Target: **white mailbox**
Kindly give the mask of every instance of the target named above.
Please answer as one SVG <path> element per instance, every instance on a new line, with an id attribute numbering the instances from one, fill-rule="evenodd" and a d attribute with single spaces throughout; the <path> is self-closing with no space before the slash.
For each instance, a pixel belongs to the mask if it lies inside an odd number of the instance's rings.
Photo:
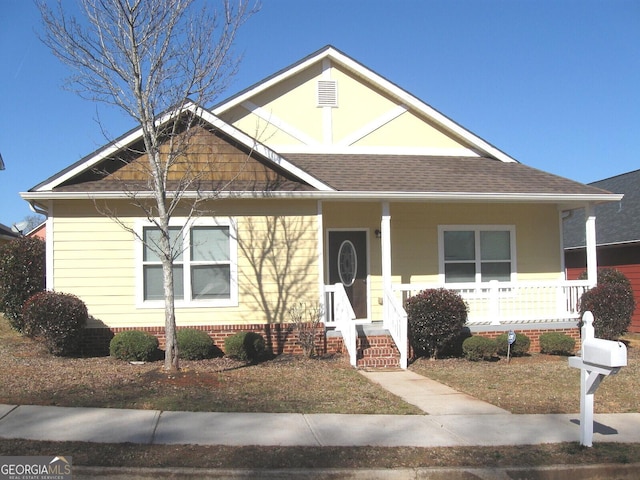
<path id="1" fill-rule="evenodd" d="M 593 365 L 613 368 L 627 366 L 627 352 L 626 345 L 621 342 L 595 338 L 584 339 L 583 343 L 582 358 L 583 362 Z"/>

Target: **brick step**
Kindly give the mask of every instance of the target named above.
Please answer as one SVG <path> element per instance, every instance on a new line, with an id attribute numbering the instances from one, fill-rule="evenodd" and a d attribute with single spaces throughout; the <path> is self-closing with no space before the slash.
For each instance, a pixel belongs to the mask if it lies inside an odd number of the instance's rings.
<path id="1" fill-rule="evenodd" d="M 391 336 L 387 335 L 364 336 L 359 336 L 357 343 L 357 368 L 398 368 L 400 363 L 400 357 L 399 352 Z"/>

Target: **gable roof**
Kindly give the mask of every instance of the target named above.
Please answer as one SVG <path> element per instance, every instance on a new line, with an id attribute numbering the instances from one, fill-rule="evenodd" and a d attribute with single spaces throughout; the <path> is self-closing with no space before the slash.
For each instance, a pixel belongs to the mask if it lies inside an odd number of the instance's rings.
<path id="1" fill-rule="evenodd" d="M 11 228 L 3 224 L 0 224 L 0 239 L 6 241 L 15 239 L 20 237 L 20 235 L 12 230 Z"/>
<path id="2" fill-rule="evenodd" d="M 212 108 L 212 112 L 218 116 L 277 84 L 281 83 L 313 65 L 328 60 L 337 64 L 346 69 L 369 84 L 374 85 L 396 100 L 399 104 L 414 109 L 422 114 L 441 129 L 451 135 L 462 139 L 485 156 L 505 162 L 516 162 L 516 160 L 444 115 L 429 105 L 385 78 L 345 54 L 331 45 L 328 45 L 225 100 Z"/>
<path id="3" fill-rule="evenodd" d="M 279 176 L 278 181 L 267 187 L 257 188 L 255 183 L 239 183 L 233 190 L 235 196 L 246 194 L 254 198 L 260 191 L 274 198 L 383 199 L 397 200 L 502 201 L 553 202 L 561 208 L 575 208 L 588 202 L 603 202 L 619 200 L 621 196 L 528 167 L 523 165 L 410 94 L 331 46 L 327 46 L 281 71 L 231 97 L 209 111 L 191 102 L 183 108 L 199 116 L 210 129 L 245 151 Z M 384 96 L 399 108 L 409 108 L 420 113 L 420 120 L 436 126 L 438 131 L 464 141 L 466 156 L 442 156 L 410 154 L 388 154 L 406 151 L 402 147 L 374 148 L 367 154 L 338 154 L 334 151 L 310 154 L 277 152 L 218 116 L 239 105 L 250 103 L 249 99 L 275 85 L 287 93 L 287 80 L 312 65 L 319 63 L 325 66 L 325 60 L 336 63 L 361 80 L 358 85 L 384 92 Z M 141 141 L 143 131 L 138 127 L 20 195 L 31 203 L 52 198 L 125 198 L 127 189 L 113 177 L 90 175 L 91 171 L 104 164 L 117 153 Z M 173 121 L 182 110 L 177 109 L 161 114 L 156 121 L 161 124 Z M 200 191 L 194 189 L 184 195 L 200 195 Z M 288 104 L 289 111 L 297 109 L 295 104 Z M 152 195 L 142 190 L 139 196 Z"/>
<path id="4" fill-rule="evenodd" d="M 598 246 L 610 246 L 631 243 L 640 242 L 640 170 L 636 170 L 627 173 L 590 183 L 590 186 L 607 190 L 625 196 L 617 202 L 599 205 L 595 207 L 596 220 L 596 242 Z M 564 248 L 584 248 L 586 242 L 584 224 L 585 214 L 584 210 L 575 211 L 571 218 L 565 220 L 564 229 Z"/>
<path id="5" fill-rule="evenodd" d="M 229 138 L 243 146 L 250 152 L 255 152 L 264 160 L 278 169 L 283 170 L 294 177 L 318 190 L 326 190 L 331 189 L 324 184 L 290 163 L 283 157 L 239 130 L 218 118 L 209 111 L 193 103 L 188 103 L 182 110 L 190 111 L 200 118 L 214 129 L 223 133 Z M 92 170 L 98 165 L 118 152 L 123 150 L 142 140 L 142 127 L 136 127 L 115 140 L 30 189 L 29 192 L 50 192 L 63 185 L 70 180 Z M 175 120 L 179 111 L 173 110 L 161 114 L 156 121 L 160 126 Z M 101 185 L 97 188 L 95 186 L 87 188 L 89 192 L 104 189 L 105 185 Z M 83 186 L 75 187 L 75 191 L 83 191 Z"/>

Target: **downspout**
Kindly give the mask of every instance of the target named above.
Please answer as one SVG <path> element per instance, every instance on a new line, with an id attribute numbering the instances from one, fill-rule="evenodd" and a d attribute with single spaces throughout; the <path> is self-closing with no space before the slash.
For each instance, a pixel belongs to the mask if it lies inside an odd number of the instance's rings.
<path id="1" fill-rule="evenodd" d="M 585 226 L 586 252 L 587 274 L 587 279 L 589 283 L 589 289 L 597 285 L 597 260 L 596 237 L 596 218 L 594 205 L 590 203 L 585 206 Z"/>

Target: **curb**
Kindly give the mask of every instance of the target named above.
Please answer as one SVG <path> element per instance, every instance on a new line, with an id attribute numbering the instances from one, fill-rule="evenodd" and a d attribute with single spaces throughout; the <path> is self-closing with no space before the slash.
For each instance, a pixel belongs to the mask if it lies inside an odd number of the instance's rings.
<path id="1" fill-rule="evenodd" d="M 73 477 L 77 480 L 101 479 L 106 480 L 140 480 L 164 478 L 211 480 L 245 480 L 259 478 L 269 480 L 386 480 L 502 480 L 520 479 L 551 480 L 605 480 L 614 478 L 618 480 L 634 480 L 638 478 L 640 463 L 628 464 L 562 465 L 531 467 L 475 468 L 471 467 L 446 468 L 360 469 L 274 469 L 270 470 L 252 469 L 208 469 L 186 468 L 129 468 L 78 466 L 73 466 Z"/>

